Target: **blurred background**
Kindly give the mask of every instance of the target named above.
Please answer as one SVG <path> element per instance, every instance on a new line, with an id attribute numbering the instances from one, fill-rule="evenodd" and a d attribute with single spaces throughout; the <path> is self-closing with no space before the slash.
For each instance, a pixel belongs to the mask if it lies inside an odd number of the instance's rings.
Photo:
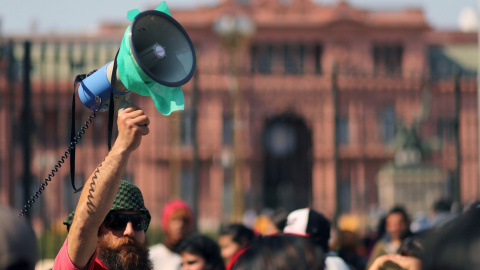
<path id="1" fill-rule="evenodd" d="M 182 87 L 185 97 L 185 109 L 164 117 L 158 112 L 149 98 L 130 93 L 130 99 L 144 109 L 151 120 L 151 131 L 130 161 L 124 178 L 137 184 L 143 192 L 146 205 L 152 214 L 152 224 L 149 233 L 153 243 L 161 241 L 160 214 L 163 205 L 170 199 L 181 198 L 191 204 L 196 214 L 198 230 L 214 235 L 222 223 L 241 222 L 252 225 L 257 217 L 281 208 L 288 211 L 309 206 L 323 213 L 340 229 L 366 235 L 376 230 L 380 218 L 394 205 L 403 205 L 419 227 L 437 200 L 449 200 L 457 211 L 480 197 L 477 82 L 478 52 L 478 1 L 402 1 L 358 0 L 340 1 L 286 0 L 233 0 L 203 1 L 166 1 L 173 17 L 186 29 L 196 48 L 197 70 L 191 81 Z M 0 203 L 20 210 L 48 176 L 69 145 L 71 120 L 74 116 L 77 131 L 91 119 L 76 149 L 75 180 L 78 188 L 107 154 L 107 113 L 92 114 L 78 99 L 73 88 L 75 75 L 88 73 L 113 60 L 129 22 L 125 16 L 130 9 L 154 9 L 161 1 L 83 1 L 81 5 L 63 1 L 0 1 L 0 199 Z M 54 258 L 65 238 L 66 230 L 61 223 L 75 207 L 80 193 L 73 193 L 68 165 L 63 163 L 26 215 L 38 236 L 42 260 Z M 72 116 L 72 95 L 77 103 Z"/>

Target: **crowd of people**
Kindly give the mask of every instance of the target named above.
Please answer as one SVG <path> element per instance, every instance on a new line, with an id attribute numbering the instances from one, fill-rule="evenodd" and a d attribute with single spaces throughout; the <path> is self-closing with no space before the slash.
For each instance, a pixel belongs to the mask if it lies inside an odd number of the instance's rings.
<path id="1" fill-rule="evenodd" d="M 141 190 L 131 183 L 121 179 L 130 156 L 139 146 L 143 137 L 149 133 L 149 119 L 140 108 L 130 107 L 119 112 L 117 120 L 118 136 L 112 149 L 86 182 L 75 211 L 64 221 L 69 233 L 55 259 L 53 269 L 115 269 L 230 270 L 273 269 L 286 270 L 293 269 L 308 270 L 411 269 L 480 269 L 480 241 L 478 223 L 480 216 L 479 204 L 473 204 L 457 215 L 451 214 L 448 203 L 441 202 L 435 205 L 435 215 L 428 226 L 412 233 L 409 214 L 401 207 L 392 208 L 380 223 L 376 239 L 364 242 L 360 253 L 356 240 L 342 242 L 347 244 L 332 244 L 341 239 L 354 239 L 345 232 L 336 232 L 335 239 L 331 237 L 336 228 L 328 218 L 318 211 L 307 207 L 290 211 L 277 211 L 252 226 L 243 223 L 227 224 L 220 228 L 218 240 L 195 231 L 195 215 L 188 204 L 181 200 L 172 200 L 165 205 L 161 214 L 161 227 L 164 235 L 162 243 L 150 245 L 146 233 L 149 227 L 152 213 L 146 208 Z M 30 227 L 7 209 L 0 208 L 2 223 L 0 251 L 0 269 L 34 269 L 37 256 L 35 236 Z"/>

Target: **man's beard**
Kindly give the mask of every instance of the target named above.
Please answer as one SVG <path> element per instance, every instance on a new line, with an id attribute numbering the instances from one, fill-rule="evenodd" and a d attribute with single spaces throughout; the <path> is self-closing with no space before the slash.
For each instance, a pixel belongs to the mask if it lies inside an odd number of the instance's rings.
<path id="1" fill-rule="evenodd" d="M 126 237 L 122 238 L 116 243 L 112 243 L 103 235 L 99 237 L 98 242 L 97 256 L 108 269 L 115 270 L 144 269 L 153 269 L 152 263 L 149 258 L 148 243 L 147 239 L 143 245 L 138 243 L 133 239 Z M 126 248 L 121 247 L 126 244 L 134 246 Z"/>

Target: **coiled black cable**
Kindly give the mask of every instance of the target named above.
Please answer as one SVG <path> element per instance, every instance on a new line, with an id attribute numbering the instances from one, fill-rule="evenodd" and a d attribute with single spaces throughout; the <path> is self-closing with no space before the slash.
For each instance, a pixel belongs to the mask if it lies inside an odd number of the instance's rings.
<path id="1" fill-rule="evenodd" d="M 42 192 L 55 175 L 58 171 L 58 170 L 62 165 L 71 153 L 75 148 L 85 131 L 93 121 L 96 116 L 96 112 L 92 111 L 93 115 L 89 116 L 87 121 L 85 123 L 80 129 L 70 143 L 70 145 L 64 153 L 57 162 L 57 163 L 51 171 L 47 178 L 45 178 L 36 192 L 31 197 L 24 206 L 19 215 L 20 216 L 24 216 L 28 212 L 28 208 L 30 208 Z"/>

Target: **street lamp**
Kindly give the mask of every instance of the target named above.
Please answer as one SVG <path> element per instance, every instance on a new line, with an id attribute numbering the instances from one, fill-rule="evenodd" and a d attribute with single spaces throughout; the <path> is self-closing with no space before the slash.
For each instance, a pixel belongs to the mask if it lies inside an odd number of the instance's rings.
<path id="1" fill-rule="evenodd" d="M 234 180 L 233 191 L 234 200 L 233 213 L 233 221 L 240 222 L 242 218 L 244 210 L 244 198 L 242 182 L 243 166 L 243 158 L 241 153 L 242 147 L 242 119 L 241 111 L 242 97 L 239 90 L 238 73 L 239 57 L 240 53 L 248 47 L 250 39 L 255 34 L 255 25 L 248 15 L 242 14 L 224 14 L 214 22 L 213 29 L 220 39 L 225 48 L 229 51 L 230 59 L 229 63 L 228 88 L 233 107 L 233 161 L 234 171 L 233 176 Z"/>
<path id="2" fill-rule="evenodd" d="M 236 50 L 244 45 L 248 44 L 249 39 L 254 35 L 255 31 L 255 25 L 251 18 L 247 15 L 241 14 L 224 14 L 217 19 L 214 23 L 213 28 L 216 34 L 222 39 L 223 45 L 232 50 Z"/>

